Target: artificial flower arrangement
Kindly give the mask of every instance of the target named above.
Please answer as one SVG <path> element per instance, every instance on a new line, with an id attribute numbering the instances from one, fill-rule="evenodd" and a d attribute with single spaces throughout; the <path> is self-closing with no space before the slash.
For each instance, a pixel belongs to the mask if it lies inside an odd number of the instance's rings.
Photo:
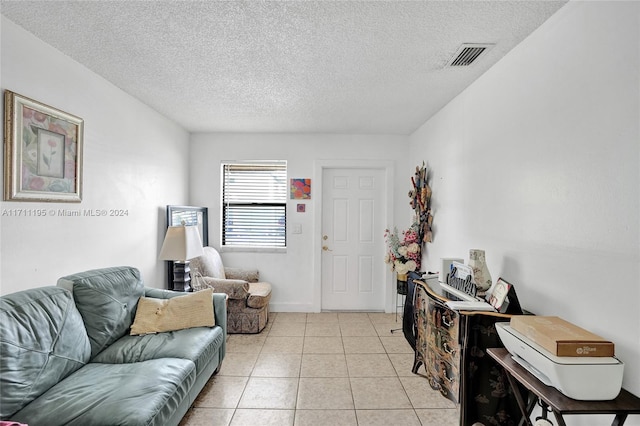
<path id="1" fill-rule="evenodd" d="M 396 271 L 398 275 L 404 275 L 411 271 L 415 271 L 420 269 L 421 258 L 420 221 L 415 221 L 408 230 L 402 232 L 402 241 L 396 227 L 392 232 L 387 228 L 384 235 L 388 250 L 385 259 L 385 263 L 389 264 L 392 271 Z"/>

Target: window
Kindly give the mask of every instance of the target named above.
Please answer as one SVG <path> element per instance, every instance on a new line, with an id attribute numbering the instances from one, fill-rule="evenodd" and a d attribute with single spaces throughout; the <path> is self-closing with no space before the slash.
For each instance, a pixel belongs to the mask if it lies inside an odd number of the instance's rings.
<path id="1" fill-rule="evenodd" d="M 287 168 L 285 160 L 275 162 L 244 162 L 222 163 L 222 246 L 231 247 L 286 247 L 286 212 L 287 190 Z"/>

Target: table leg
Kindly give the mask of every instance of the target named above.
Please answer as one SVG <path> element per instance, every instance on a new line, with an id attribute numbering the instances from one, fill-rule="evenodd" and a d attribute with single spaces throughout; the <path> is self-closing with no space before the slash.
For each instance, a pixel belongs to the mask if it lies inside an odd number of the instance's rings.
<path id="1" fill-rule="evenodd" d="M 559 413 L 555 411 L 553 411 L 555 417 L 557 422 L 557 426 L 566 426 L 566 424 L 563 418 L 562 414 Z"/>
<path id="2" fill-rule="evenodd" d="M 522 426 L 526 423 L 526 419 L 530 419 L 534 409 L 537 404 L 538 400 L 537 396 L 531 392 L 529 392 L 528 400 L 526 410 L 526 415 L 522 417 L 520 421 L 518 422 L 518 426 Z"/>
<path id="3" fill-rule="evenodd" d="M 534 409 L 537 404 L 538 400 L 537 396 L 531 392 L 529 392 L 529 401 L 527 407 L 527 418 L 530 418 L 531 414 L 532 414 Z"/>
<path id="4" fill-rule="evenodd" d="M 616 414 L 615 418 L 612 424 L 612 426 L 621 426 L 625 423 L 627 416 L 627 414 L 623 413 L 618 413 L 620 414 Z"/>
<path id="5" fill-rule="evenodd" d="M 509 382 L 511 388 L 524 419 L 527 426 L 533 426 L 533 425 L 527 412 L 527 406 L 520 391 L 519 392 L 518 382 L 514 379 L 512 375 L 505 370 L 505 374 Z"/>

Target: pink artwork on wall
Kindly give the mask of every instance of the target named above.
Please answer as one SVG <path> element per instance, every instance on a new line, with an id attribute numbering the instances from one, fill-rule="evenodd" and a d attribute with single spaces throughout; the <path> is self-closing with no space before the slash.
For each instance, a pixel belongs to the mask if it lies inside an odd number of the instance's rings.
<path id="1" fill-rule="evenodd" d="M 291 199 L 311 199 L 311 179 L 301 178 L 291 178 L 290 183 L 291 181 L 290 189 Z"/>

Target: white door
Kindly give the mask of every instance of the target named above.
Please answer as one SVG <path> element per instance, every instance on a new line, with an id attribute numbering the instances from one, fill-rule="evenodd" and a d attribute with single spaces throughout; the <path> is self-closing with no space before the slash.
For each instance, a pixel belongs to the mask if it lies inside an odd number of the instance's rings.
<path id="1" fill-rule="evenodd" d="M 383 204 L 385 189 L 385 169 L 364 169 L 328 168 L 323 170 L 322 193 L 322 272 L 321 284 L 322 290 L 321 309 L 326 310 L 369 310 L 380 311 L 384 310 L 384 283 L 385 277 L 383 273 L 384 235 L 383 215 L 385 210 Z"/>

